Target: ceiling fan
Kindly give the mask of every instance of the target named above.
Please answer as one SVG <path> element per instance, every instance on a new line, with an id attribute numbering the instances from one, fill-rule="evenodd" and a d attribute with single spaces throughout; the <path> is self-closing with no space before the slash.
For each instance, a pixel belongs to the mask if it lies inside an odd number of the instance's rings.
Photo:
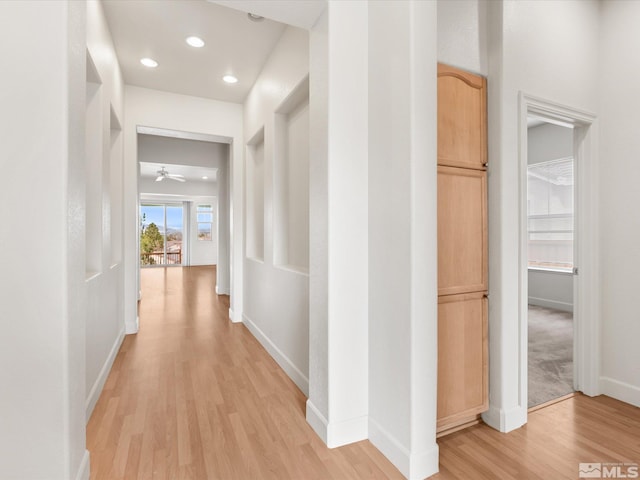
<path id="1" fill-rule="evenodd" d="M 162 181 L 166 178 L 177 181 L 181 182 L 185 182 L 186 181 L 183 175 L 177 174 L 171 174 L 166 170 L 164 166 L 157 172 L 158 175 L 155 181 L 158 182 Z"/>

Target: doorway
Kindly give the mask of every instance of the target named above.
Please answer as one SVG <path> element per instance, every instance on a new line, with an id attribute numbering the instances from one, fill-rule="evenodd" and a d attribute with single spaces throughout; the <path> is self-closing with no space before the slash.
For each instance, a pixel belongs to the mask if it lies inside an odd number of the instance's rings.
<path id="1" fill-rule="evenodd" d="M 519 96 L 520 110 L 519 128 L 520 162 L 520 190 L 519 306 L 520 310 L 519 319 L 520 342 L 519 347 L 519 404 L 524 408 L 528 403 L 528 381 L 529 373 L 528 356 L 529 308 L 529 224 L 528 179 L 529 175 L 528 118 L 533 117 L 546 123 L 571 129 L 573 190 L 573 219 L 572 272 L 564 271 L 562 275 L 570 275 L 572 279 L 572 323 L 573 345 L 572 378 L 573 390 L 591 396 L 599 394 L 599 313 L 598 210 L 597 124 L 595 115 L 520 92 Z M 571 223 L 568 218 L 554 222 Z"/>
<path id="2" fill-rule="evenodd" d="M 573 294 L 575 199 L 575 161 L 573 135 L 573 126 L 552 123 L 530 114 L 527 119 L 527 207 L 528 345 L 528 408 L 553 402 L 574 392 L 574 333 Z"/>

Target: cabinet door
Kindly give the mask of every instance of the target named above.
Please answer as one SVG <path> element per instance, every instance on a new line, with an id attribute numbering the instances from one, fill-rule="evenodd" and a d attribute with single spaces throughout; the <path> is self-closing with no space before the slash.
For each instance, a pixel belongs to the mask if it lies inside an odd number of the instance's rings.
<path id="1" fill-rule="evenodd" d="M 447 295 L 483 291 L 487 291 L 487 242 L 486 171 L 438 166 L 438 295 Z"/>
<path id="2" fill-rule="evenodd" d="M 487 332 L 487 300 L 483 293 L 475 293 L 440 297 L 438 308 L 438 381 L 437 426 L 439 431 L 449 428 L 473 418 L 476 415 L 487 410 L 488 406 L 488 355 Z"/>
<path id="3" fill-rule="evenodd" d="M 438 164 L 465 168 L 484 169 L 487 161 L 486 128 L 486 81 L 483 77 L 444 65 L 438 64 Z"/>

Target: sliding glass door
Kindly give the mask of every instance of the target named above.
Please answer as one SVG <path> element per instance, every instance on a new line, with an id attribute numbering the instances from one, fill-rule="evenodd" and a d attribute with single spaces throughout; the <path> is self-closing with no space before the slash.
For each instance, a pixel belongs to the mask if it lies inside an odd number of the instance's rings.
<path id="1" fill-rule="evenodd" d="M 182 265 L 184 252 L 183 247 L 184 217 L 182 205 L 170 204 L 150 204 L 142 203 L 140 207 L 140 263 L 142 267 L 155 266 Z"/>

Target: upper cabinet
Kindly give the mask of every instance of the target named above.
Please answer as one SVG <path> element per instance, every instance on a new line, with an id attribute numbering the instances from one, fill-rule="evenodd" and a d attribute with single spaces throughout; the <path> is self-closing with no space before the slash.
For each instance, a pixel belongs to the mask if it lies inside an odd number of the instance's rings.
<path id="1" fill-rule="evenodd" d="M 449 166 L 485 170 L 487 161 L 486 126 L 486 81 L 483 77 L 459 70 L 442 64 L 438 64 L 438 164 Z"/>

